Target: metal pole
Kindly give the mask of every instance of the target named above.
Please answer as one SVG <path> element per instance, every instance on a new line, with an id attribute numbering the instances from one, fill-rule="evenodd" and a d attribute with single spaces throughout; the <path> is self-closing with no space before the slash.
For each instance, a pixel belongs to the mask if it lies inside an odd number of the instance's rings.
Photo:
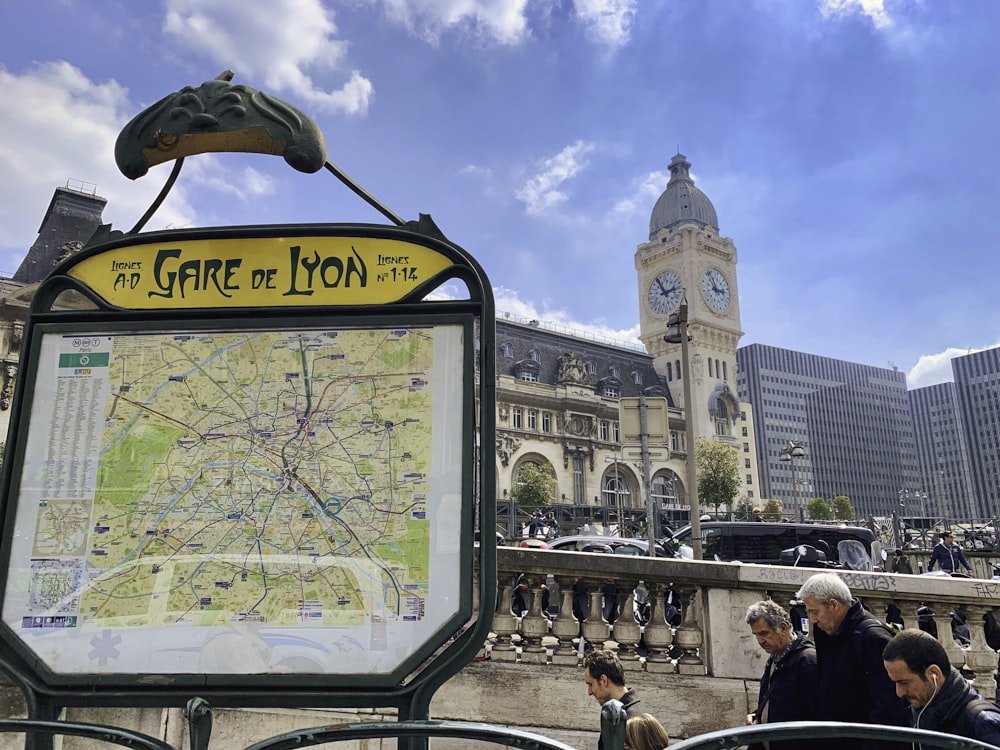
<path id="1" fill-rule="evenodd" d="M 701 539 L 700 514 L 697 485 L 697 469 L 695 455 L 694 405 L 692 393 L 688 343 L 688 306 L 686 298 L 681 301 L 678 318 L 678 326 L 680 337 L 682 361 L 685 423 L 686 457 L 685 463 L 688 492 L 692 547 L 694 559 L 699 560 L 703 559 Z"/>
<path id="2" fill-rule="evenodd" d="M 794 455 L 790 453 L 790 460 L 791 478 L 793 486 L 793 496 L 796 507 L 796 513 L 800 518 L 797 520 L 801 520 L 802 514 L 802 508 L 798 488 L 796 481 Z"/>
<path id="3" fill-rule="evenodd" d="M 645 493 L 647 520 L 648 556 L 655 557 L 656 547 L 655 511 L 654 502 L 650 488 L 649 447 L 648 443 L 646 402 L 644 393 L 640 393 L 639 400 L 640 422 L 641 456 L 643 491 Z"/>
<path id="4" fill-rule="evenodd" d="M 619 464 L 616 456 L 615 463 L 615 503 L 618 516 L 617 528 L 619 538 L 624 537 L 623 530 L 624 521 L 623 518 L 623 502 L 622 491 L 619 472 Z"/>

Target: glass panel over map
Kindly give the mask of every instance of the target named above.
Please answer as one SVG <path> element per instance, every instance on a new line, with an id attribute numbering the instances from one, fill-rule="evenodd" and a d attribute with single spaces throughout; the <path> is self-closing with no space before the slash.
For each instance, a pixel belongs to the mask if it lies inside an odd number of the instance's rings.
<path id="1" fill-rule="evenodd" d="M 423 326 L 107 332 L 81 334 L 48 331 L 41 336 L 23 467 L 17 497 L 17 518 L 3 608 L 3 620 L 52 671 L 67 674 L 110 673 L 140 674 L 391 673 L 459 610 L 463 448 L 464 326 L 457 324 Z"/>

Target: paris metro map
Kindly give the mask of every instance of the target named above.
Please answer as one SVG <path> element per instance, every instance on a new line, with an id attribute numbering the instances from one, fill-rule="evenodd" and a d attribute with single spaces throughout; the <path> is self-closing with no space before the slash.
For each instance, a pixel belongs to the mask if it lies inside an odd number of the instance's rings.
<path id="1" fill-rule="evenodd" d="M 67 672 L 241 673 L 303 671 L 376 672 L 391 669 L 455 611 L 458 522 L 461 490 L 461 450 L 451 444 L 461 428 L 464 329 L 457 324 L 405 327 L 269 328 L 47 333 L 41 339 L 34 398 L 20 479 L 15 535 L 3 611 L 4 620 L 42 660 Z"/>

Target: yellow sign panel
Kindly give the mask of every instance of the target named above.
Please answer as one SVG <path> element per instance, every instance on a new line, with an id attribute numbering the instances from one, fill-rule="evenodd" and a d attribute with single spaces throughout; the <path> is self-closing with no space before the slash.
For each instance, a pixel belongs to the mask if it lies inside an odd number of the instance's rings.
<path id="1" fill-rule="evenodd" d="M 179 239 L 114 248 L 85 258 L 68 270 L 68 274 L 84 283 L 108 303 L 128 309 L 357 305 L 382 304 L 398 300 L 454 263 L 446 255 L 425 246 L 401 240 L 365 237 L 296 236 L 273 238 Z"/>

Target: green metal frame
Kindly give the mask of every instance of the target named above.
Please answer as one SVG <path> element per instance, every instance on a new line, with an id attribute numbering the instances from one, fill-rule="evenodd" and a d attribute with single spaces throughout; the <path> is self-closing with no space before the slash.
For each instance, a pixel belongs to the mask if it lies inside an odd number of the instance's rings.
<path id="1" fill-rule="evenodd" d="M 955 750 L 988 750 L 996 746 L 982 742 L 933 731 L 903 727 L 834 722 L 787 722 L 732 728 L 704 734 L 669 745 L 671 750 L 723 750 L 768 741 L 809 740 L 828 739 L 832 737 L 891 742 L 906 746 L 916 743 Z"/>
<path id="2" fill-rule="evenodd" d="M 367 325 L 461 324 L 464 328 L 463 460 L 461 538 L 461 598 L 459 614 L 439 628 L 436 635 L 391 674 L 226 676 L 191 675 L 168 684 L 114 675 L 58 675 L 39 665 L 6 624 L 0 624 L 0 669 L 9 674 L 27 695 L 30 718 L 54 719 L 61 706 L 181 706 L 197 695 L 217 706 L 278 707 L 397 707 L 401 719 L 427 719 L 433 692 L 472 660 L 488 636 L 496 599 L 496 554 L 494 544 L 473 545 L 474 528 L 495 528 L 495 504 L 473 496 L 477 485 L 491 499 L 495 482 L 495 328 L 492 292 L 483 270 L 464 250 L 446 240 L 426 218 L 402 227 L 376 225 L 306 225 L 202 229 L 119 237 L 87 247 L 58 266 L 40 286 L 28 315 L 23 346 L 26 357 L 20 368 L 0 489 L 3 505 L 3 537 L 0 541 L 0 597 L 5 589 L 13 533 L 17 485 L 34 388 L 38 345 L 45 330 L 107 331 L 124 329 L 155 332 L 176 329 L 290 325 L 298 327 Z M 355 236 L 401 240 L 426 246 L 450 258 L 454 264 L 392 304 L 313 307 L 155 310 L 127 310 L 108 305 L 68 272 L 76 264 L 116 247 L 217 238 L 295 237 L 312 235 Z M 464 282 L 469 291 L 469 300 L 425 301 L 426 295 L 452 279 Z M 71 290 L 93 301 L 97 310 L 52 310 L 58 297 Z M 478 615 L 473 621 L 473 570 L 480 571 Z M 479 343 L 474 342 L 477 324 Z"/>
<path id="3" fill-rule="evenodd" d="M 496 744 L 531 750 L 575 750 L 571 746 L 530 732 L 480 723 L 437 721 L 400 721 L 396 722 L 369 722 L 317 727 L 299 730 L 276 736 L 248 746 L 245 750 L 290 750 L 334 742 L 401 737 L 425 739 L 438 738 L 449 740 L 462 739 Z"/>

